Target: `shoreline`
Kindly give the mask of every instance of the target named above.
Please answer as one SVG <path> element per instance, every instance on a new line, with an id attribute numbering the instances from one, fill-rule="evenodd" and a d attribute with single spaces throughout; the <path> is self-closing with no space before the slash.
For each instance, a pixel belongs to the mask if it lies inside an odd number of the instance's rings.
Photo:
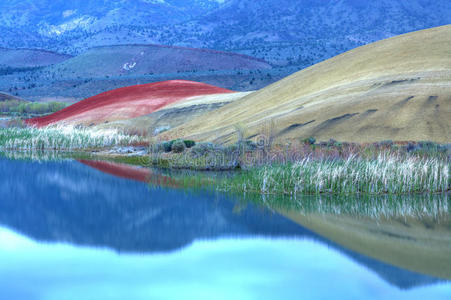
<path id="1" fill-rule="evenodd" d="M 39 154 L 35 152 L 25 151 L 9 151 L 7 157 L 14 153 L 22 155 L 22 159 L 34 159 L 31 155 L 35 155 L 38 160 L 40 154 L 56 158 L 61 154 L 63 159 L 68 158 L 110 162 L 145 168 L 159 169 L 163 172 L 180 171 L 179 179 L 188 186 L 204 187 L 212 186 L 218 191 L 245 194 L 300 196 L 305 195 L 394 195 L 422 195 L 449 194 L 451 190 L 451 179 L 449 172 L 451 164 L 449 159 L 435 159 L 415 157 L 402 158 L 397 160 L 393 157 L 381 157 L 374 159 L 366 159 L 359 157 L 351 157 L 346 160 L 342 158 L 332 158 L 325 157 L 313 159 L 306 158 L 302 161 L 256 165 L 249 165 L 245 167 L 221 168 L 206 166 L 183 165 L 174 160 L 174 154 L 169 154 L 162 158 L 157 159 L 149 153 L 144 153 L 145 146 L 121 148 L 118 152 L 112 149 L 70 152 L 54 151 L 43 151 Z M 211 172 L 215 173 L 230 172 L 230 175 L 218 180 L 208 177 Z M 408 177 L 402 177 L 406 172 L 410 172 Z M 186 172 L 196 172 L 185 176 Z M 11 158 L 21 159 L 20 156 Z M 428 170 L 423 167 L 429 165 Z"/>
<path id="2" fill-rule="evenodd" d="M 66 158 L 97 159 L 167 170 L 187 170 L 203 172 L 216 171 L 214 172 L 232 171 L 233 175 L 224 180 L 211 183 L 219 190 L 241 193 L 276 194 L 292 195 L 296 194 L 315 195 L 328 194 L 367 194 L 371 195 L 386 194 L 428 194 L 449 192 L 451 188 L 451 144 L 442 145 L 431 142 L 401 142 L 385 141 L 368 144 L 349 143 L 332 140 L 317 143 L 313 137 L 305 139 L 288 140 L 283 144 L 273 144 L 270 139 L 263 139 L 263 143 L 241 138 L 236 143 L 227 145 L 208 143 L 197 143 L 191 140 L 178 139 L 169 141 L 156 141 L 148 137 L 124 134 L 116 130 L 98 131 L 87 128 L 58 127 L 43 129 L 26 128 L 0 129 L 0 151 L 6 151 L 6 157 L 36 160 L 55 159 L 61 154 Z"/>

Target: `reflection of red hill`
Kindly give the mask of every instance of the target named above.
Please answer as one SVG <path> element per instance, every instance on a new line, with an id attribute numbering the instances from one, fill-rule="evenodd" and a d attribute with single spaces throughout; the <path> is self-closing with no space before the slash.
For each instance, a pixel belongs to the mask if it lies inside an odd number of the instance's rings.
<path id="1" fill-rule="evenodd" d="M 228 93 L 233 91 L 202 83 L 182 80 L 167 81 L 126 87 L 113 90 L 88 98 L 70 106 L 53 114 L 46 116 L 27 120 L 27 123 L 38 127 L 42 127 L 62 121 L 69 123 L 99 123 L 121 119 L 127 119 L 149 114 L 169 104 L 194 96 Z"/>
<path id="2" fill-rule="evenodd" d="M 106 173 L 119 177 L 144 182 L 148 182 L 151 175 L 151 173 L 149 169 L 130 166 L 128 165 L 110 162 L 100 161 L 78 160 L 83 164 L 87 165 L 100 171 Z"/>
<path id="3" fill-rule="evenodd" d="M 102 172 L 119 177 L 133 180 L 142 182 L 151 183 L 158 186 L 178 187 L 177 182 L 173 179 L 169 177 L 156 174 L 152 173 L 150 169 L 137 167 L 124 164 L 111 162 L 101 161 L 79 160 L 79 162 L 86 165 L 96 169 Z"/>

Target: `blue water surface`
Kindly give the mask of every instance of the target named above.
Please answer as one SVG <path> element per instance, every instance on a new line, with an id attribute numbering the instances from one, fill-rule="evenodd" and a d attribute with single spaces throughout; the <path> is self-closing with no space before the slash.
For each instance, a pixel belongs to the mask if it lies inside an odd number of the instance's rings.
<path id="1" fill-rule="evenodd" d="M 0 167 L 0 299 L 205 299 L 451 299 L 451 284 L 446 280 L 396 267 L 347 249 L 269 210 L 249 204 L 244 207 L 232 196 L 206 191 L 191 192 L 178 188 L 151 187 L 146 183 L 107 174 L 76 161 L 50 162 L 27 162 L 1 159 Z"/>

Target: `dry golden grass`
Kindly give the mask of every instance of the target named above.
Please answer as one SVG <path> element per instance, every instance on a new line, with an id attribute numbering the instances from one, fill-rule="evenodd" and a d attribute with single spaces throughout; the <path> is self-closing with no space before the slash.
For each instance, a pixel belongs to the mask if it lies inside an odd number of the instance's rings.
<path id="1" fill-rule="evenodd" d="M 384 140 L 427 140 L 443 143 L 451 143 L 451 25 L 448 25 L 394 37 L 355 49 L 296 73 L 259 91 L 252 93 L 225 106 L 212 113 L 206 113 L 174 129 L 180 135 L 198 140 L 231 141 L 235 124 L 242 124 L 247 127 L 249 136 L 260 133 L 262 126 L 272 119 L 276 126 L 277 139 L 314 137 L 318 140 L 333 139 L 352 142 L 370 142 Z M 173 135 L 172 131 L 165 134 Z"/>

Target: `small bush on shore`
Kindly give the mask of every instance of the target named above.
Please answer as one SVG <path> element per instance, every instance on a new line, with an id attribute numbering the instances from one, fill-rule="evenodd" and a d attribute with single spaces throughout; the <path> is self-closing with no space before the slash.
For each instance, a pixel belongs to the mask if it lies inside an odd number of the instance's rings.
<path id="1" fill-rule="evenodd" d="M 194 141 L 190 140 L 170 140 L 172 141 L 167 141 L 156 143 L 151 146 L 151 152 L 154 153 L 160 153 L 165 152 L 167 153 L 172 152 L 179 153 L 183 152 L 186 148 L 191 148 L 195 146 L 196 144 Z M 183 151 L 179 152 L 182 148 L 183 145 Z M 175 147 L 174 149 L 174 145 L 176 145 Z"/>
<path id="2" fill-rule="evenodd" d="M 162 144 L 164 152 L 168 153 L 172 151 L 172 145 L 173 141 L 171 142 L 163 142 Z"/>
<path id="3" fill-rule="evenodd" d="M 177 140 L 173 142 L 171 148 L 174 153 L 181 153 L 185 151 L 186 147 L 185 142 L 181 140 Z"/>
<path id="4" fill-rule="evenodd" d="M 183 141 L 186 147 L 187 148 L 191 148 L 196 145 L 195 141 L 191 140 L 185 140 Z"/>

